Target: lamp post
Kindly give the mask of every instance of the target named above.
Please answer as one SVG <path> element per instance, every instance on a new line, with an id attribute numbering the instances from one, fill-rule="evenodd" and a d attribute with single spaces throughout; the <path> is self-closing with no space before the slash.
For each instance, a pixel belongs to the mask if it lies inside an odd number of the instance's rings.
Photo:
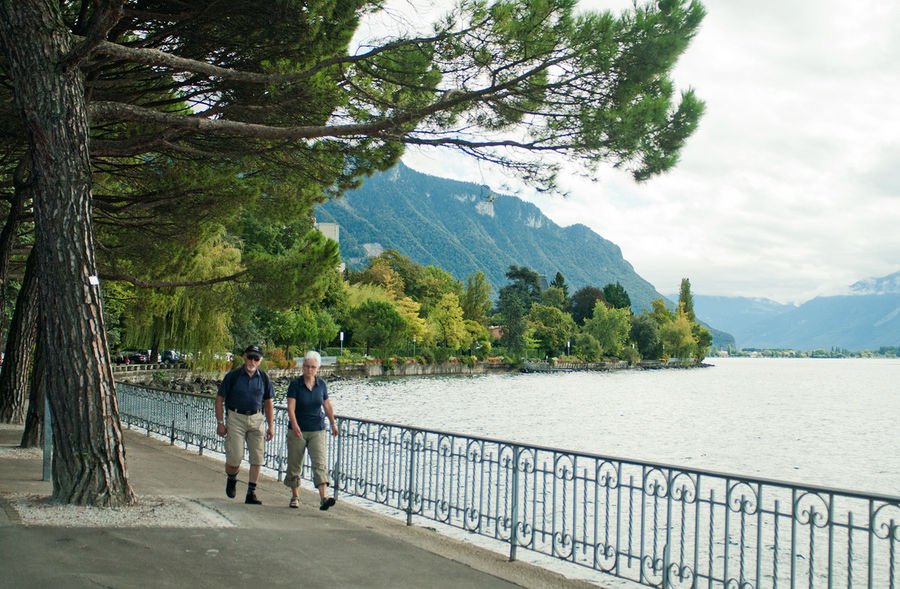
<path id="1" fill-rule="evenodd" d="M 414 353 L 413 356 L 417 355 L 416 354 L 416 350 L 417 336 L 413 334 Z"/>
<path id="2" fill-rule="evenodd" d="M 340 346 L 340 354 L 342 358 L 343 356 L 343 350 L 344 332 L 340 330 L 339 334 Z"/>

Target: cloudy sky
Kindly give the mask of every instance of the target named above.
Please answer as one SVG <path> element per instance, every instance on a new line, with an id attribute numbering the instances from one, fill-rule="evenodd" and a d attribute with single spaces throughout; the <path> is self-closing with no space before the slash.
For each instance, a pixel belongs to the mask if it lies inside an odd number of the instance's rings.
<path id="1" fill-rule="evenodd" d="M 638 185 L 624 172 L 604 170 L 592 181 L 570 175 L 563 184 L 569 196 L 540 196 L 471 161 L 432 150 L 408 152 L 403 161 L 415 169 L 439 176 L 483 182 L 537 204 L 545 214 L 562 226 L 580 222 L 621 247 L 625 258 L 662 293 L 677 292 L 682 276 L 690 278 L 694 294 L 765 297 L 786 303 L 800 303 L 819 295 L 841 294 L 856 280 L 887 275 L 900 270 L 900 4 L 883 0 L 755 0 L 706 0 L 708 14 L 698 35 L 672 74 L 678 87 L 693 87 L 708 108 L 673 172 Z M 632 6 L 629 0 L 583 0 L 585 8 L 619 10 Z M 400 0 L 390 18 L 409 13 L 410 0 Z"/>

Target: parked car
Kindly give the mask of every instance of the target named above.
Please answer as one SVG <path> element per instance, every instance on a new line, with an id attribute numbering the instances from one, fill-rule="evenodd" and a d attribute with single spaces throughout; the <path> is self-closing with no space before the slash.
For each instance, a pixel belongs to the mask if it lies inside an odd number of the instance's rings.
<path id="1" fill-rule="evenodd" d="M 149 357 L 146 351 L 126 350 L 116 353 L 113 357 L 113 361 L 117 364 L 145 364 L 149 363 Z"/>
<path id="2" fill-rule="evenodd" d="M 181 354 L 174 350 L 165 350 L 162 354 L 162 362 L 168 364 L 175 363 L 179 363 L 181 360 Z"/>
<path id="3" fill-rule="evenodd" d="M 128 360 L 133 364 L 146 364 L 150 362 L 149 356 L 146 352 L 139 351 L 131 353 L 128 357 Z"/>

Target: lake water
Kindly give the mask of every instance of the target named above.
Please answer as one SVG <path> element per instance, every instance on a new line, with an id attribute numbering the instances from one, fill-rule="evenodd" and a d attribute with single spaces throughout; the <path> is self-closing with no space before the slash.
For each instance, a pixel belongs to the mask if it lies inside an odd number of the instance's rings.
<path id="1" fill-rule="evenodd" d="M 535 374 L 336 381 L 329 385 L 336 413 L 348 416 L 638 460 L 844 489 L 900 495 L 900 360 L 874 359 L 776 359 L 719 358 L 706 360 L 714 366 L 702 369 Z"/>

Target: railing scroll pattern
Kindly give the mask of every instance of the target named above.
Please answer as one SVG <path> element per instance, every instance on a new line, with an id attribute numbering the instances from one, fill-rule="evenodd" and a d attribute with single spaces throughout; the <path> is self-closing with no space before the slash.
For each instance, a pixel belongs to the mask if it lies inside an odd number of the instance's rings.
<path id="1" fill-rule="evenodd" d="M 404 513 L 410 525 L 416 516 L 508 543 L 511 560 L 521 548 L 654 587 L 746 589 L 777 587 L 900 589 L 900 497 L 874 495 L 588 454 L 339 416 L 340 436 L 329 441 L 329 455 L 337 492 L 369 500 Z M 216 436 L 212 399 L 118 383 L 120 415 L 124 423 L 204 451 L 224 452 L 222 441 Z M 267 446 L 266 465 L 281 476 L 286 466 L 287 417 L 284 408 L 276 409 L 276 439 Z M 307 464 L 303 477 L 312 478 Z"/>

